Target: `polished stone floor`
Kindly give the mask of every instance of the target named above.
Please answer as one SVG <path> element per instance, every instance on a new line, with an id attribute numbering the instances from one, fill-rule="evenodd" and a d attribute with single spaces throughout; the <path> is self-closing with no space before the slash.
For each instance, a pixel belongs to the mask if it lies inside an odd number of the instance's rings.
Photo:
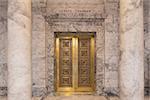
<path id="1" fill-rule="evenodd" d="M 77 95 L 73 96 L 60 96 L 52 97 L 48 97 L 44 99 L 43 99 L 39 97 L 33 97 L 33 100 L 119 100 L 119 98 L 117 97 L 108 97 L 100 96 L 96 96 L 82 95 Z M 6 100 L 6 97 L 0 97 L 0 100 Z M 145 97 L 145 100 L 150 100 L 150 97 Z"/>

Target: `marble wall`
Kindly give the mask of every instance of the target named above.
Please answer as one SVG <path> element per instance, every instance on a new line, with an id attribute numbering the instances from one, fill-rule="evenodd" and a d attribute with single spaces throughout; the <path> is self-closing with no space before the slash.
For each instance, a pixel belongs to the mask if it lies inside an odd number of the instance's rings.
<path id="1" fill-rule="evenodd" d="M 7 60 L 6 56 L 7 50 L 6 52 L 7 48 L 7 1 L 5 0 L 0 0 L 0 95 L 6 95 L 7 85 Z"/>
<path id="2" fill-rule="evenodd" d="M 145 41 L 145 43 L 144 41 L 145 45 L 145 94 L 149 94 L 150 96 L 150 0 L 144 0 L 144 31 L 145 35 L 144 33 L 145 37 L 144 35 Z"/>
<path id="3" fill-rule="evenodd" d="M 105 68 L 104 66 L 105 70 L 105 87 L 104 91 L 107 95 L 111 95 L 118 94 L 119 90 L 118 92 L 118 68 L 119 64 L 118 66 L 119 56 L 119 25 L 118 27 L 119 21 L 119 0 L 106 0 L 105 5 L 105 11 L 107 18 L 106 16 L 105 23 Z"/>
<path id="4" fill-rule="evenodd" d="M 40 11 L 35 11 L 38 10 L 33 8 L 32 11 L 33 9 L 32 17 L 33 21 L 32 19 L 32 69 L 33 85 L 33 95 L 42 95 L 44 88 L 45 90 L 46 82 L 46 60 L 45 43 L 45 21 L 44 17 Z"/>
<path id="5" fill-rule="evenodd" d="M 54 60 L 55 56 L 54 51 L 54 32 L 62 31 L 63 32 L 96 32 L 96 87 L 97 93 L 95 94 L 102 95 L 118 95 L 119 90 L 118 87 L 118 69 L 119 63 L 118 65 L 119 53 L 119 34 L 118 30 L 119 24 L 119 0 L 32 0 L 32 55 L 33 91 L 33 95 L 41 96 L 50 95 L 54 95 L 55 92 L 54 87 Z M 7 39 L 7 0 L 0 0 L 0 95 L 6 95 L 7 85 L 7 63 L 6 59 Z M 149 0 L 144 0 L 144 18 L 145 24 L 144 22 L 145 28 L 145 78 L 146 94 L 148 94 L 148 88 L 150 85 L 150 72 L 147 71 L 150 70 L 150 45 L 149 47 L 150 40 L 150 23 L 150 5 Z"/>

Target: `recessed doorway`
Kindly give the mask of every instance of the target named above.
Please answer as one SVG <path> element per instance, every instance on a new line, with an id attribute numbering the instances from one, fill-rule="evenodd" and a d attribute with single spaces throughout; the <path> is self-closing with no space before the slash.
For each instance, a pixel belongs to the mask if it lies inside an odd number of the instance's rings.
<path id="1" fill-rule="evenodd" d="M 56 63 L 55 70 L 56 80 L 55 78 L 56 91 L 57 93 L 70 94 L 75 93 L 80 94 L 85 93 L 83 94 L 89 93 L 93 93 L 95 90 L 95 67 L 94 69 L 95 63 L 95 33 L 68 33 L 70 32 L 66 33 L 59 32 L 55 33 L 55 45 Z"/>

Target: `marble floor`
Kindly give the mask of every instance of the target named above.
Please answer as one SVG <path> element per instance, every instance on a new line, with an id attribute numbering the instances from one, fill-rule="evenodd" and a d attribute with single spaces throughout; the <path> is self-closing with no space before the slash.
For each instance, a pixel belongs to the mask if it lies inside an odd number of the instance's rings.
<path id="1" fill-rule="evenodd" d="M 119 98 L 117 97 L 109 97 L 99 96 L 95 96 L 83 95 L 85 96 L 81 95 L 77 95 L 75 96 L 60 96 L 52 97 L 48 97 L 44 99 L 43 99 L 39 97 L 33 97 L 33 99 L 31 100 L 119 100 Z M 0 97 L 0 100 L 6 100 L 6 97 Z M 148 97 L 149 96 L 145 97 L 145 100 L 150 100 L 150 96 Z"/>

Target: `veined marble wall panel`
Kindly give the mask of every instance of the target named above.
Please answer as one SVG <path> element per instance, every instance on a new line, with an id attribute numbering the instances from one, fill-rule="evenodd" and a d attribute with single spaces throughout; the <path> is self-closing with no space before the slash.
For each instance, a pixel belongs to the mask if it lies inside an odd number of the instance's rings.
<path id="1" fill-rule="evenodd" d="M 118 87 L 118 69 L 119 65 L 118 60 L 119 62 L 119 24 L 118 26 L 119 22 L 119 4 L 118 0 L 106 0 L 105 5 L 106 16 L 105 23 L 105 66 L 106 64 L 105 71 L 105 87 L 104 92 L 108 95 L 114 95 L 118 94 L 119 90 Z"/>
<path id="2" fill-rule="evenodd" d="M 46 54 L 45 49 L 46 51 L 45 42 L 45 20 L 43 16 L 42 15 L 42 14 L 35 12 L 33 12 L 32 15 L 32 20 L 33 18 L 32 23 L 32 68 L 33 90 L 33 95 L 37 95 L 39 96 L 43 95 L 43 89 L 45 88 L 46 84 Z"/>
<path id="3" fill-rule="evenodd" d="M 6 56 L 7 52 L 7 0 L 1 0 L 0 3 L 0 95 L 6 95 L 7 90 L 6 86 L 7 88 L 7 57 L 6 59 L 7 55 Z"/>
<path id="4" fill-rule="evenodd" d="M 145 76 L 145 94 L 148 95 L 149 94 L 150 96 L 150 0 L 144 0 L 144 36 L 145 34 L 144 39 L 145 37 L 145 43 L 144 41 L 145 45 L 145 74 L 144 72 Z"/>

